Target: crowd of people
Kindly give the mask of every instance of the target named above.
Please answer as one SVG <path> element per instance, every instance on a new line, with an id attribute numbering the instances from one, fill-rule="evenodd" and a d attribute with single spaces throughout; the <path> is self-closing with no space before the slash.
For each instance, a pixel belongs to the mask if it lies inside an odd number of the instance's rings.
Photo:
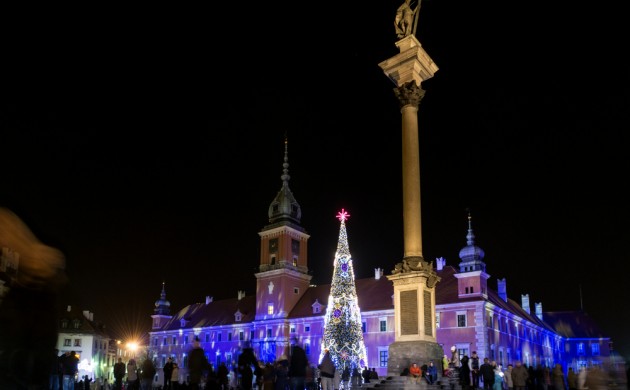
<path id="1" fill-rule="evenodd" d="M 595 366 L 582 368 L 577 372 L 570 366 L 565 373 L 561 364 L 557 363 L 552 367 L 541 365 L 535 368 L 524 364 L 520 361 L 508 364 L 506 368 L 496 362 L 484 357 L 482 361 L 475 350 L 470 357 L 465 355 L 460 359 L 453 353 L 454 357 L 450 359 L 445 354 L 442 360 L 442 377 L 455 378 L 463 390 L 604 390 L 608 390 L 612 381 L 624 388 L 628 378 L 618 378 L 615 382 L 602 368 Z M 415 362 L 400 374 L 407 377 L 411 383 L 418 383 L 424 381 L 429 384 L 435 384 L 437 380 L 437 372 L 432 361 L 420 366 Z"/>

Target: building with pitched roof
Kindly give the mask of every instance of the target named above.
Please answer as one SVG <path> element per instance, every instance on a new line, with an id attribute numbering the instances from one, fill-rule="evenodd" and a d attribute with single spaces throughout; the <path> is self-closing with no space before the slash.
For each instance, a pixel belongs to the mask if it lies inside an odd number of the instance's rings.
<path id="1" fill-rule="evenodd" d="M 290 354 L 291 346 L 300 345 L 305 351 L 312 366 L 318 365 L 324 333 L 324 321 L 331 285 L 311 285 L 308 260 L 308 232 L 300 225 L 301 209 L 289 187 L 287 144 L 285 140 L 282 186 L 268 208 L 269 223 L 259 233 L 261 243 L 255 295 L 248 296 L 240 290 L 234 298 L 216 301 L 209 295 L 203 303 L 194 303 L 172 312 L 163 286 L 160 299 L 156 301 L 147 352 L 158 368 L 162 368 L 169 356 L 179 363 L 182 382 L 187 378 L 187 355 L 195 338 L 199 338 L 209 361 L 217 368 L 221 362 L 232 368 L 243 348 L 252 347 L 261 362 L 273 362 L 281 356 Z M 535 313 L 531 314 L 528 295 L 522 295 L 520 304 L 507 297 L 506 279 L 498 280 L 496 290 L 490 286 L 483 251 L 476 243 L 469 214 L 467 245 L 461 249 L 459 267 L 448 265 L 442 258 L 430 263 L 440 278 L 436 288 L 435 309 L 436 338 L 446 355 L 454 345 L 460 357 L 476 351 L 482 359 L 486 357 L 504 365 L 519 360 L 528 365 L 550 367 L 559 362 L 566 368 L 603 364 L 610 353 L 610 339 L 595 331 L 585 332 L 585 323 L 573 312 L 564 315 L 542 312 L 542 304 L 536 303 Z M 375 269 L 373 277 L 355 280 L 368 359 L 367 366 L 376 369 L 379 375 L 388 375 L 389 348 L 395 338 L 394 286 L 381 269 Z"/>

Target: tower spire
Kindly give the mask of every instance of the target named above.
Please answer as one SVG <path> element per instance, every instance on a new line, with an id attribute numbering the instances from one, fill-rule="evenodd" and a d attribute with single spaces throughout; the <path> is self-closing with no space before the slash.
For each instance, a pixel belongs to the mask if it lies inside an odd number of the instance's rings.
<path id="1" fill-rule="evenodd" d="M 284 146 L 283 172 L 281 176 L 282 183 L 282 187 L 270 205 L 268 212 L 269 222 L 273 224 L 287 221 L 299 224 L 301 219 L 301 208 L 291 191 L 289 187 L 289 183 L 290 177 L 288 167 L 289 169 L 288 156 L 288 139 L 285 133 Z"/>

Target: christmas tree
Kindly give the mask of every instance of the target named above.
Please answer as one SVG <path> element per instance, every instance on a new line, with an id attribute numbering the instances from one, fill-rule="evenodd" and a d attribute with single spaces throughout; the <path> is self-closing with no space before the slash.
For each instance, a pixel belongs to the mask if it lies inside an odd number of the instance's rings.
<path id="1" fill-rule="evenodd" d="M 325 319 L 323 342 L 320 359 L 323 357 L 325 350 L 329 350 L 337 369 L 360 367 L 365 367 L 367 363 L 367 355 L 363 337 L 361 313 L 356 292 L 353 264 L 349 248 L 345 222 L 351 216 L 343 209 L 336 215 L 341 223 L 337 248 L 334 261 L 334 268 Z"/>

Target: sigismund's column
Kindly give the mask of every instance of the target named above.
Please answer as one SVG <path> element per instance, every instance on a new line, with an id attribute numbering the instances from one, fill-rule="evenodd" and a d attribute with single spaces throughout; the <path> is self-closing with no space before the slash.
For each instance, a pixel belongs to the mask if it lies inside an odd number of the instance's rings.
<path id="1" fill-rule="evenodd" d="M 440 279 L 433 267 L 432 262 L 425 261 L 422 252 L 419 146 L 418 135 L 418 107 L 425 92 L 421 87 L 421 82 L 432 77 L 438 69 L 436 65 L 424 50 L 415 36 L 415 26 L 417 19 L 419 4 L 413 10 L 410 0 L 405 0 L 398 10 L 395 21 L 396 31 L 400 39 L 395 43 L 401 53 L 379 64 L 388 78 L 395 83 L 394 93 L 400 103 L 402 119 L 402 166 L 404 258 L 387 277 L 394 284 L 395 340 L 389 347 L 388 356 L 388 376 L 398 376 L 415 361 L 419 366 L 433 359 L 435 366 L 440 367 L 444 351 L 436 341 L 435 312 L 435 287 Z"/>

